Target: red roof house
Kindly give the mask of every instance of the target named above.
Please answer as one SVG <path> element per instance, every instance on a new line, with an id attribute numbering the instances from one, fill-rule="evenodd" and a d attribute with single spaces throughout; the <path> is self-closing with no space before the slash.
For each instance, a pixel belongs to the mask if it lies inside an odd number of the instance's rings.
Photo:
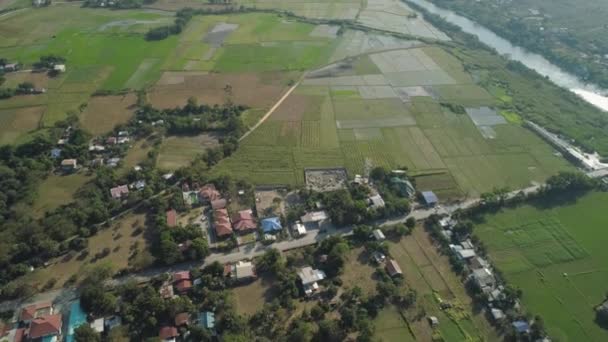
<path id="1" fill-rule="evenodd" d="M 225 209 L 227 204 L 227 203 L 226 199 L 218 199 L 211 201 L 211 205 L 212 209 L 216 210 L 217 209 Z"/>
<path id="2" fill-rule="evenodd" d="M 174 340 L 177 336 L 178 338 L 179 334 L 177 328 L 172 326 L 165 326 L 161 328 L 159 332 L 159 336 L 162 341 L 167 341 Z"/>
<path id="3" fill-rule="evenodd" d="M 32 340 L 48 336 L 60 335 L 62 327 L 62 314 L 55 314 L 36 318 L 31 322 L 28 334 L 28 339 Z"/>
<path id="4" fill-rule="evenodd" d="M 244 210 L 239 212 L 233 216 L 232 221 L 234 230 L 241 232 L 255 230 L 257 226 L 251 210 Z"/>
<path id="5" fill-rule="evenodd" d="M 231 222 L 230 222 L 228 213 L 226 209 L 217 209 L 219 210 L 214 210 L 213 214 L 214 220 L 214 226 L 217 237 L 222 237 L 227 236 L 232 234 L 233 230 Z"/>
<path id="6" fill-rule="evenodd" d="M 166 218 L 167 226 L 169 227 L 173 227 L 177 226 L 177 214 L 175 210 L 171 209 L 166 212 Z"/>
<path id="7" fill-rule="evenodd" d="M 177 272 L 173 274 L 173 285 L 176 290 L 181 293 L 185 293 L 191 289 L 193 285 L 191 279 L 190 273 L 187 271 L 183 271 L 181 272 Z"/>
<path id="8" fill-rule="evenodd" d="M 116 199 L 120 199 L 123 195 L 127 195 L 129 192 L 128 186 L 126 185 L 121 185 L 110 189 L 111 195 L 112 198 Z"/>
<path id="9" fill-rule="evenodd" d="M 30 321 L 38 317 L 52 314 L 52 303 L 48 302 L 42 302 L 23 307 L 20 318 L 21 321 Z"/>
<path id="10" fill-rule="evenodd" d="M 199 196 L 205 201 L 210 202 L 221 198 L 221 194 L 219 192 L 215 187 L 213 184 L 205 184 L 199 191 Z"/>

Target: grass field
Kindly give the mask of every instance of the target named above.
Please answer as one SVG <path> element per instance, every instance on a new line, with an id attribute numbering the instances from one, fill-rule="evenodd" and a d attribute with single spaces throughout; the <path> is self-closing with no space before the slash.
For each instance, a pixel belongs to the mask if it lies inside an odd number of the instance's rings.
<path id="1" fill-rule="evenodd" d="M 495 215 L 485 216 L 484 222 L 475 227 L 475 232 L 487 247 L 491 259 L 505 275 L 508 282 L 523 289 L 523 305 L 532 313 L 540 314 L 544 319 L 550 336 L 561 341 L 605 341 L 608 337 L 608 332 L 595 324 L 593 308 L 603 300 L 607 290 L 608 274 L 605 263 L 608 258 L 608 252 L 604 245 L 608 238 L 605 227 L 608 222 L 605 213 L 608 193 L 593 193 L 580 198 L 576 201 L 559 204 L 541 203 L 534 203 L 513 209 L 506 209 Z"/>
<path id="2" fill-rule="evenodd" d="M 85 110 L 81 115 L 80 120 L 83 128 L 93 135 L 98 135 L 106 133 L 113 130 L 116 125 L 127 123 L 129 119 L 134 115 L 133 110 L 136 100 L 136 96 L 131 93 L 126 95 L 114 96 L 99 96 L 91 98 Z"/>
<path id="3" fill-rule="evenodd" d="M 99 264 L 110 265 L 114 272 L 129 267 L 140 269 L 150 265 L 154 259 L 149 253 L 149 249 L 145 235 L 145 215 L 139 215 L 131 214 L 116 221 L 111 227 L 103 229 L 89 239 L 88 247 L 83 252 L 70 254 L 52 260 L 50 266 L 38 269 L 34 272 L 27 275 L 24 280 L 35 286 L 44 286 L 49 279 L 56 279 L 55 288 L 61 288 L 66 281 L 74 274 L 81 279 L 83 273 Z M 100 258 L 95 257 L 102 252 L 105 248 L 109 248 L 111 252 L 106 257 Z"/>
<path id="4" fill-rule="evenodd" d="M 192 162 L 195 157 L 204 153 L 206 148 L 216 147 L 220 145 L 216 136 L 208 134 L 203 134 L 198 136 L 188 137 L 181 137 L 173 136 L 165 138 L 160 148 L 160 151 L 157 162 L 157 167 L 164 170 L 175 170 L 181 167 L 187 166 Z"/>
<path id="5" fill-rule="evenodd" d="M 76 191 L 80 188 L 87 182 L 93 179 L 93 177 L 87 175 L 83 172 L 79 172 L 79 173 L 67 175 L 51 175 L 42 182 L 38 189 L 38 193 L 34 202 L 33 207 L 34 212 L 41 215 L 60 206 L 71 202 Z"/>

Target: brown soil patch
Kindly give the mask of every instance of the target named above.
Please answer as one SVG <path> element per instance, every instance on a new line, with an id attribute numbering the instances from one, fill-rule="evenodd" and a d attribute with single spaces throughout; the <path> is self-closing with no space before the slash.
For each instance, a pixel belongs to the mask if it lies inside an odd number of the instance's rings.
<path id="1" fill-rule="evenodd" d="M 137 98 L 135 94 L 130 93 L 125 95 L 111 96 L 96 96 L 91 98 L 85 111 L 82 113 L 81 120 L 83 126 L 86 130 L 95 135 L 102 134 L 111 131 L 116 125 L 125 123 L 129 121 L 133 115 L 134 106 L 136 102 Z"/>
<path id="2" fill-rule="evenodd" d="M 186 7 L 191 8 L 197 9 L 202 8 L 209 10 L 217 10 L 224 9 L 231 6 L 217 5 L 211 5 L 205 2 L 201 2 L 200 0 L 158 0 L 153 3 L 142 7 L 150 9 L 156 9 L 166 11 L 176 11 Z"/>
<path id="3" fill-rule="evenodd" d="M 46 73 L 42 72 L 14 72 L 12 73 L 7 73 L 5 76 L 6 80 L 5 87 L 16 87 L 19 83 L 28 82 L 33 83 L 36 88 L 49 88 L 49 78 Z"/>
<path id="4" fill-rule="evenodd" d="M 284 76 L 278 73 L 270 75 L 261 75 L 252 73 L 236 74 L 207 74 L 199 72 L 165 72 L 158 84 L 148 93 L 148 99 L 153 106 L 159 108 L 172 108 L 185 105 L 189 97 L 196 97 L 199 102 L 212 105 L 225 103 L 230 97 L 232 102 L 254 108 L 266 108 L 271 106 L 281 95 L 286 87 Z M 232 87 L 231 96 L 225 89 L 228 84 Z"/>
<path id="5" fill-rule="evenodd" d="M 277 109 L 272 115 L 269 119 L 277 121 L 301 121 L 304 115 L 307 110 L 311 105 L 310 98 L 304 95 L 296 94 L 292 93 Z"/>
<path id="6" fill-rule="evenodd" d="M 42 106 L 35 107 L 26 107 L 24 108 L 0 110 L 0 145 L 5 144 L 11 144 L 22 135 L 38 128 L 40 120 L 46 108 Z"/>

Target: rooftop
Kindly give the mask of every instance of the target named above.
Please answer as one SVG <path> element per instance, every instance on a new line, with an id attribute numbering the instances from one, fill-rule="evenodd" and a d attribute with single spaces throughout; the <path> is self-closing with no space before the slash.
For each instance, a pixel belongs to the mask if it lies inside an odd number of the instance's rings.
<path id="1" fill-rule="evenodd" d="M 430 191 L 424 191 L 423 193 L 422 191 L 422 196 L 424 200 L 424 202 L 428 205 L 433 205 L 438 203 L 438 199 L 434 192 Z"/>
<path id="2" fill-rule="evenodd" d="M 394 259 L 391 259 L 387 262 L 386 267 L 387 271 L 391 277 L 392 276 L 401 275 L 402 273 L 402 271 L 399 265 Z"/>
<path id="3" fill-rule="evenodd" d="M 56 315 L 51 315 L 35 318 L 31 323 L 28 335 L 29 339 L 35 339 L 60 334 L 62 326 L 62 314 L 54 314 Z"/>
<path id="4" fill-rule="evenodd" d="M 324 271 L 320 270 L 314 269 L 308 266 L 301 268 L 299 272 L 298 270 L 298 275 L 304 286 L 308 285 L 324 279 L 326 278 L 326 275 Z"/>

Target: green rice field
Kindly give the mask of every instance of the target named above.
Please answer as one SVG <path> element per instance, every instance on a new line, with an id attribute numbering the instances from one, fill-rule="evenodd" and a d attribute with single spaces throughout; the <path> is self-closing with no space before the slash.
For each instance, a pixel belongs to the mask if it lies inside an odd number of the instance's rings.
<path id="1" fill-rule="evenodd" d="M 606 266 L 608 251 L 605 246 L 608 236 L 606 229 L 608 222 L 605 213 L 608 201 L 608 193 L 592 193 L 573 201 L 558 204 L 544 203 L 533 203 L 513 209 L 506 209 L 497 214 L 484 216 L 484 222 L 475 227 L 475 232 L 487 247 L 491 259 L 504 274 L 507 281 L 523 290 L 523 303 L 526 309 L 543 317 L 550 335 L 553 339 L 563 341 L 604 341 L 608 339 L 608 332 L 594 323 L 595 314 L 593 308 L 602 302 L 608 289 L 608 270 Z"/>

